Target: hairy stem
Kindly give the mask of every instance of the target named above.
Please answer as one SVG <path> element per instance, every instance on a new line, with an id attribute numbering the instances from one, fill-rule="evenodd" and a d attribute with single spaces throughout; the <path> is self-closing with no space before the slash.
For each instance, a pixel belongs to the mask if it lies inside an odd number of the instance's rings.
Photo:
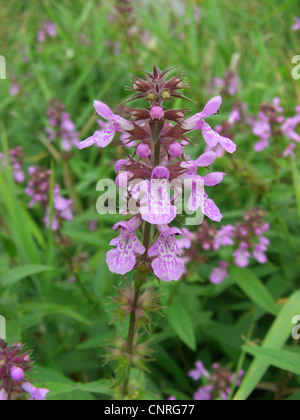
<path id="1" fill-rule="evenodd" d="M 136 328 L 136 311 L 142 285 L 144 284 L 147 278 L 147 268 L 144 266 L 140 266 L 136 274 L 135 283 L 135 293 L 130 316 L 130 321 L 127 340 L 127 344 L 126 351 L 128 358 L 128 366 L 126 378 L 124 382 L 123 390 L 122 394 L 124 399 L 128 394 L 128 389 L 132 362 L 132 358 L 134 346 L 134 340 L 137 333 Z"/>

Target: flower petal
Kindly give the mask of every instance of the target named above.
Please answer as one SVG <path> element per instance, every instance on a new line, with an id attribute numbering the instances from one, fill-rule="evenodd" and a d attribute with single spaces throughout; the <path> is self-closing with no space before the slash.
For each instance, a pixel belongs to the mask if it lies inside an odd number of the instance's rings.
<path id="1" fill-rule="evenodd" d="M 216 157 L 216 153 L 212 151 L 202 154 L 195 162 L 194 162 L 197 167 L 207 167 L 209 166 L 215 161 Z"/>
<path id="2" fill-rule="evenodd" d="M 209 186 L 215 186 L 220 184 L 226 174 L 221 172 L 214 172 L 207 175 L 203 178 L 204 180 L 204 185 Z"/>
<path id="3" fill-rule="evenodd" d="M 115 135 L 115 129 L 112 127 L 105 129 L 101 132 L 101 136 L 99 136 L 97 142 L 97 146 L 103 148 L 110 144 L 113 140 Z"/>
<path id="4" fill-rule="evenodd" d="M 221 106 L 222 102 L 222 98 L 221 96 L 217 96 L 208 101 L 203 110 L 199 115 L 199 117 L 204 119 L 205 118 L 209 117 L 217 113 L 219 110 Z"/>
<path id="5" fill-rule="evenodd" d="M 147 192 L 142 200 L 142 205 L 140 209 L 141 216 L 143 220 L 151 224 L 159 225 L 163 225 L 171 223 L 176 217 L 177 211 L 175 206 L 171 205 L 169 193 L 168 188 L 168 183 L 165 179 L 159 180 L 152 179 L 148 184 L 148 195 Z"/>
<path id="6" fill-rule="evenodd" d="M 96 131 L 93 136 L 90 137 L 83 141 L 78 144 L 78 149 L 81 150 L 85 148 L 89 147 L 97 143 L 98 139 L 101 135 L 101 133 L 100 131 Z"/>
<path id="7" fill-rule="evenodd" d="M 115 116 L 108 106 L 102 102 L 97 100 L 95 100 L 94 103 L 94 107 L 98 115 L 107 120 L 112 120 L 114 117 Z"/>
<path id="8" fill-rule="evenodd" d="M 136 263 L 136 258 L 135 253 L 143 255 L 146 250 L 144 246 L 141 245 L 136 235 L 135 231 L 129 230 L 125 228 L 120 226 L 121 228 L 120 236 L 111 241 L 111 245 L 116 246 L 116 249 L 108 252 L 106 260 L 109 268 L 111 272 L 118 274 L 124 275 L 129 272 L 132 271 Z"/>
<path id="9" fill-rule="evenodd" d="M 219 222 L 221 221 L 223 217 L 219 209 L 214 202 L 210 199 L 206 197 L 205 199 L 204 197 L 204 204 L 202 208 L 202 212 L 209 218 L 214 221 Z"/>
<path id="10" fill-rule="evenodd" d="M 201 124 L 200 128 L 202 132 L 203 137 L 208 146 L 212 148 L 216 146 L 218 144 L 220 135 L 216 132 L 204 121 L 202 121 Z"/>
<path id="11" fill-rule="evenodd" d="M 225 150 L 230 153 L 234 153 L 236 151 L 237 147 L 236 145 L 231 139 L 223 137 L 219 135 L 219 139 L 218 141 Z"/>

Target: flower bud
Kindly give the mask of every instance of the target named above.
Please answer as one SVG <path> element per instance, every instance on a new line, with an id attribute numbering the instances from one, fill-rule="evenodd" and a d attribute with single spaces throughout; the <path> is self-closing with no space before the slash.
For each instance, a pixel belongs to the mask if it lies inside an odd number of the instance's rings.
<path id="1" fill-rule="evenodd" d="M 136 152 L 139 158 L 144 158 L 146 159 L 150 156 L 151 150 L 149 145 L 145 143 L 141 143 L 137 148 Z"/>
<path id="2" fill-rule="evenodd" d="M 164 113 L 164 111 L 162 107 L 158 106 L 154 106 L 151 110 L 150 112 L 152 120 L 153 119 L 159 119 L 159 120 L 163 117 Z"/>
<path id="3" fill-rule="evenodd" d="M 152 173 L 152 178 L 161 179 L 169 179 L 170 177 L 170 173 L 168 169 L 162 166 L 159 166 L 155 168 Z"/>
<path id="4" fill-rule="evenodd" d="M 124 168 L 129 162 L 129 160 L 127 159 L 122 159 L 118 161 L 117 161 L 115 165 L 115 172 L 118 174 L 123 167 L 124 170 Z"/>
<path id="5" fill-rule="evenodd" d="M 183 150 L 181 144 L 174 142 L 175 143 L 171 143 L 169 147 L 169 153 L 172 158 L 180 158 L 178 157 L 182 156 Z"/>
<path id="6" fill-rule="evenodd" d="M 10 375 L 13 380 L 17 382 L 19 382 L 23 380 L 25 375 L 23 369 L 19 368 L 15 366 L 13 366 L 10 370 Z"/>
<path id="7" fill-rule="evenodd" d="M 118 187 L 118 188 L 122 190 L 123 189 L 127 188 L 128 182 L 132 174 L 131 172 L 127 171 L 128 172 L 123 172 L 118 175 L 116 179 L 116 184 Z"/>
<path id="8" fill-rule="evenodd" d="M 164 90 L 161 94 L 162 99 L 166 100 L 171 99 L 171 95 L 169 91 L 168 90 Z"/>
<path id="9" fill-rule="evenodd" d="M 148 92 L 146 98 L 147 100 L 154 101 L 156 97 L 156 94 L 153 92 Z"/>

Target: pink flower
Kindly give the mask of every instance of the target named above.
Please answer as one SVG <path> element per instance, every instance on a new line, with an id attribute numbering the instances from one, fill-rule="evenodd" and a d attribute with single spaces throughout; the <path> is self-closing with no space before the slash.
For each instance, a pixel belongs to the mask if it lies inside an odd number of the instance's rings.
<path id="1" fill-rule="evenodd" d="M 164 111 L 162 107 L 158 106 L 154 106 L 150 111 L 151 117 L 153 119 L 159 119 L 159 120 L 163 117 L 164 113 Z"/>
<path id="2" fill-rule="evenodd" d="M 8 396 L 7 392 L 3 389 L 1 389 L 0 392 L 0 401 L 6 401 L 8 400 Z"/>
<path id="3" fill-rule="evenodd" d="M 124 275 L 129 272 L 135 267 L 136 263 L 136 254 L 143 255 L 146 250 L 144 246 L 142 246 L 136 234 L 136 230 L 141 223 L 140 217 L 135 217 L 128 222 L 123 222 L 119 223 L 114 226 L 114 230 L 120 230 L 120 236 L 112 240 L 110 244 L 111 245 L 116 247 L 116 249 L 112 250 L 107 253 L 107 263 L 111 272 L 118 274 Z"/>
<path id="4" fill-rule="evenodd" d="M 255 248 L 253 254 L 253 256 L 259 263 L 264 264 L 267 262 L 267 257 L 265 254 L 265 253 L 267 250 L 270 243 L 269 239 L 264 237 L 260 237 L 260 239 L 259 243 Z"/>
<path id="5" fill-rule="evenodd" d="M 294 143 L 290 143 L 290 144 L 285 150 L 283 153 L 283 157 L 289 157 L 287 156 L 295 157 L 295 151 L 296 145 Z"/>
<path id="6" fill-rule="evenodd" d="M 49 21 L 45 21 L 47 22 L 44 22 L 44 28 L 47 34 L 51 37 L 55 37 L 57 34 L 56 26 L 53 22 Z"/>
<path id="7" fill-rule="evenodd" d="M 181 238 L 177 239 L 177 245 L 180 250 L 184 250 L 184 249 L 188 250 L 191 248 L 192 244 L 192 242 L 195 238 L 195 234 L 191 232 L 186 228 L 182 228 L 182 232 L 183 236 Z"/>
<path id="8" fill-rule="evenodd" d="M 170 173 L 166 167 L 156 167 L 151 174 L 152 180 L 146 180 L 138 184 L 137 185 L 133 192 L 133 197 L 138 192 L 144 194 L 144 196 L 141 201 L 140 213 L 143 220 L 151 224 L 158 225 L 163 225 L 171 223 L 175 219 L 177 211 L 176 207 L 172 205 L 168 187 L 169 187 L 168 180 L 170 176 Z"/>
<path id="9" fill-rule="evenodd" d="M 195 400 L 204 401 L 208 401 L 212 399 L 211 393 L 213 389 L 213 386 L 209 385 L 210 386 L 200 387 L 194 395 L 193 399 Z"/>
<path id="10" fill-rule="evenodd" d="M 47 111 L 48 122 L 51 127 L 46 127 L 45 131 L 48 135 L 48 141 L 53 142 L 56 138 L 61 140 L 61 146 L 64 151 L 70 151 L 73 147 L 77 147 L 79 143 L 79 138 L 78 140 L 79 133 L 76 131 L 74 122 L 71 119 L 69 114 L 65 110 L 65 106 L 57 100 L 53 100 L 50 105 Z"/>
<path id="11" fill-rule="evenodd" d="M 246 243 L 241 243 L 240 248 L 233 253 L 234 258 L 235 260 L 235 264 L 239 267 L 243 268 L 249 265 L 249 260 L 251 256 L 251 255 L 248 250 L 248 244 Z"/>
<path id="12" fill-rule="evenodd" d="M 38 33 L 37 39 L 39 43 L 42 43 L 46 41 L 47 36 L 52 37 L 56 37 L 57 33 L 56 25 L 53 22 L 49 21 L 44 21 L 41 29 Z"/>
<path id="13" fill-rule="evenodd" d="M 83 141 L 79 143 L 78 148 L 81 149 L 89 147 L 95 144 L 98 146 L 103 148 L 110 144 L 113 140 L 116 132 L 120 132 L 133 129 L 133 124 L 118 115 L 113 114 L 109 107 L 103 103 L 99 101 L 94 101 L 94 106 L 98 115 L 105 119 L 109 122 L 108 126 L 104 130 L 95 132 L 94 135 Z"/>
<path id="14" fill-rule="evenodd" d="M 198 381 L 199 380 L 204 376 L 209 379 L 210 375 L 206 369 L 201 361 L 197 361 L 196 364 L 196 369 L 192 370 L 188 373 L 188 376 L 192 378 L 194 381 Z"/>
<path id="15" fill-rule="evenodd" d="M 13 83 L 10 89 L 10 94 L 11 96 L 15 96 L 19 94 L 20 92 L 20 87 L 17 83 Z"/>
<path id="16" fill-rule="evenodd" d="M 298 17 L 294 17 L 295 22 L 291 29 L 294 31 L 296 31 L 300 30 L 300 19 Z"/>
<path id="17" fill-rule="evenodd" d="M 10 370 L 10 375 L 13 380 L 17 382 L 19 382 L 23 380 L 25 375 L 23 369 L 20 368 L 16 366 L 13 366 Z"/>
<path id="18" fill-rule="evenodd" d="M 214 269 L 210 277 L 210 282 L 214 284 L 219 284 L 223 282 L 228 276 L 228 263 L 221 261 L 219 267 L 215 268 Z"/>
<path id="19" fill-rule="evenodd" d="M 169 154 L 171 157 L 172 158 L 179 158 L 183 153 L 183 149 L 180 143 L 174 142 L 175 143 L 171 143 L 168 150 Z"/>
<path id="20" fill-rule="evenodd" d="M 204 108 L 202 112 L 195 115 L 184 122 L 183 127 L 185 129 L 188 131 L 201 130 L 203 137 L 205 141 L 209 147 L 214 148 L 218 143 L 228 152 L 233 154 L 236 150 L 236 145 L 228 138 L 223 137 L 211 128 L 204 120 L 204 119 L 213 115 L 218 112 L 222 102 L 221 96 L 217 96 L 209 101 Z"/>
<path id="21" fill-rule="evenodd" d="M 29 394 L 30 394 L 30 400 L 42 401 L 46 399 L 46 396 L 50 391 L 46 389 L 42 388 L 37 388 L 27 382 L 26 382 L 22 384 L 22 389 Z"/>
<path id="22" fill-rule="evenodd" d="M 225 225 L 227 226 L 223 226 L 217 234 L 214 241 L 215 245 L 217 245 L 217 247 L 222 246 L 234 245 L 234 241 L 233 240 L 236 230 L 234 226 L 230 225 Z"/>
<path id="23" fill-rule="evenodd" d="M 180 252 L 178 246 L 176 242 L 176 235 L 182 236 L 182 232 L 176 228 L 170 228 L 167 226 L 157 227 L 161 230 L 161 234 L 157 241 L 149 250 L 148 254 L 150 258 L 157 257 L 152 263 L 152 267 L 155 275 L 163 281 L 178 281 L 184 273 L 184 263 L 180 256 Z"/>
<path id="24" fill-rule="evenodd" d="M 270 146 L 269 140 L 267 139 L 261 139 L 260 141 L 255 143 L 254 148 L 255 151 L 259 152 L 265 149 Z"/>
<path id="25" fill-rule="evenodd" d="M 181 164 L 181 167 L 187 170 L 178 178 L 185 180 L 191 180 L 190 189 L 191 187 L 191 193 L 188 205 L 188 209 L 191 211 L 197 211 L 201 207 L 202 214 L 204 214 L 212 220 L 220 222 L 223 216 L 214 202 L 210 199 L 208 197 L 204 190 L 204 186 L 215 186 L 221 183 L 225 174 L 220 172 L 211 173 L 203 177 L 196 175 L 198 167 L 207 167 L 213 163 L 216 157 L 215 153 L 211 151 L 203 154 L 195 161 L 190 160 Z"/>
<path id="26" fill-rule="evenodd" d="M 290 118 L 287 118 L 283 123 L 281 127 L 281 130 L 286 137 L 290 140 L 298 142 L 300 142 L 300 136 L 296 130 L 296 128 L 300 123 L 300 111 L 298 107 L 296 109 L 296 115 Z"/>
<path id="27" fill-rule="evenodd" d="M 137 148 L 136 152 L 139 158 L 141 158 L 148 159 L 151 153 L 151 150 L 149 145 L 145 143 L 141 143 Z"/>

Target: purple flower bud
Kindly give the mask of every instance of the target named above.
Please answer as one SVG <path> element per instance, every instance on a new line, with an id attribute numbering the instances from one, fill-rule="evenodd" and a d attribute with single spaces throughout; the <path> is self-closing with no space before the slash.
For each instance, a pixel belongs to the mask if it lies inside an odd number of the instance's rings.
<path id="1" fill-rule="evenodd" d="M 122 159 L 118 161 L 117 161 L 115 165 L 115 172 L 118 174 L 122 168 L 124 171 L 125 166 L 129 163 L 129 160 L 127 159 Z"/>
<path id="2" fill-rule="evenodd" d="M 150 156 L 151 150 L 149 145 L 145 143 L 141 143 L 137 148 L 136 152 L 137 152 L 138 157 L 141 158 L 147 159 Z"/>
<path id="3" fill-rule="evenodd" d="M 10 375 L 13 380 L 17 382 L 19 382 L 23 380 L 25 375 L 23 369 L 19 368 L 20 367 L 13 366 L 10 370 Z"/>
<path id="4" fill-rule="evenodd" d="M 159 120 L 163 117 L 164 113 L 164 111 L 162 107 L 158 106 L 154 106 L 151 110 L 150 112 L 152 120 L 153 119 L 159 119 Z"/>
<path id="5" fill-rule="evenodd" d="M 175 142 L 173 143 L 171 143 L 169 147 L 169 153 L 172 158 L 180 158 L 178 157 L 182 156 L 183 151 L 182 147 L 179 143 Z"/>
<path id="6" fill-rule="evenodd" d="M 153 171 L 151 176 L 152 178 L 161 179 L 169 179 L 170 177 L 170 173 L 168 169 L 162 166 L 157 166 Z"/>

